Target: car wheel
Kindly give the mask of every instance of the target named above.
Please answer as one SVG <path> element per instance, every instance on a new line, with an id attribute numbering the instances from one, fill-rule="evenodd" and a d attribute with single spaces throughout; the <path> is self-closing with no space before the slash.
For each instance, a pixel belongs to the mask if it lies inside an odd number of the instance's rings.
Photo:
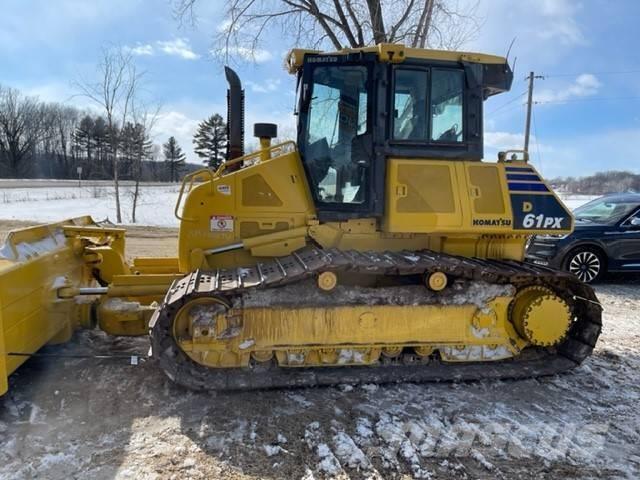
<path id="1" fill-rule="evenodd" d="M 575 275 L 584 283 L 591 283 L 600 279 L 606 271 L 606 261 L 602 253 L 595 249 L 587 247 L 582 247 L 574 250 L 568 255 L 565 264 L 566 270 Z"/>

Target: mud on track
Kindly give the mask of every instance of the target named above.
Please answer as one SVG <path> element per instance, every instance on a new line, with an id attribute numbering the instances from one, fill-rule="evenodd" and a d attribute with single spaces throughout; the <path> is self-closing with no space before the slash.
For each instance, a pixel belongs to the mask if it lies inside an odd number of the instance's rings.
<path id="1" fill-rule="evenodd" d="M 194 394 L 172 385 L 151 361 L 132 367 L 123 360 L 33 358 L 11 378 L 11 392 L 0 400 L 0 478 L 160 478 L 415 478 L 420 477 L 445 478 L 637 478 L 640 472 L 640 417 L 637 410 L 640 399 L 640 279 L 632 277 L 614 277 L 597 287 L 597 294 L 605 306 L 603 335 L 592 359 L 570 374 L 536 380 L 516 381 L 489 381 L 460 384 L 401 385 L 322 388 L 229 394 Z M 96 331 L 84 332 L 67 345 L 47 348 L 48 353 L 147 353 L 147 338 L 113 338 Z M 176 230 L 138 227 L 127 232 L 129 255 L 171 255 L 175 250 Z M 0 237 L 17 223 L 0 222 Z"/>

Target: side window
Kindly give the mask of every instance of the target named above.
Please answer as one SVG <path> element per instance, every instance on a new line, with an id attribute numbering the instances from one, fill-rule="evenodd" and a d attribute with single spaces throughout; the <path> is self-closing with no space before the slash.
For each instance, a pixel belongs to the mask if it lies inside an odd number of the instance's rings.
<path id="1" fill-rule="evenodd" d="M 393 138 L 399 140 L 420 140 L 424 141 L 427 137 L 427 97 L 428 73 L 423 70 L 396 69 L 394 75 L 394 86 Z"/>
<path id="2" fill-rule="evenodd" d="M 306 127 L 307 131 L 304 148 L 304 160 L 311 176 L 310 180 L 316 196 L 321 202 L 339 204 L 363 204 L 366 200 L 368 175 L 368 164 L 360 161 L 366 150 L 363 146 L 368 128 L 368 117 L 369 107 L 367 83 L 369 70 L 363 66 L 317 66 L 313 68 L 311 92 Z"/>
<path id="3" fill-rule="evenodd" d="M 430 140 L 439 142 L 454 143 L 463 141 L 463 101 L 464 81 L 463 72 L 454 70 L 441 70 L 433 69 L 432 74 L 431 105 L 430 104 L 431 118 L 431 131 Z"/>

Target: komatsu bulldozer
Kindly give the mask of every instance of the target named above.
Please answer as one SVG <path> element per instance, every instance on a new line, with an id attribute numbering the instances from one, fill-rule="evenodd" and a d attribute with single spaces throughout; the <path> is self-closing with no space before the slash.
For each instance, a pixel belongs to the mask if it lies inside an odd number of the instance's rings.
<path id="1" fill-rule="evenodd" d="M 429 381 L 529 377 L 566 371 L 591 354 L 601 329 L 601 307 L 592 289 L 569 274 L 522 262 L 529 236 L 570 234 L 574 218 L 529 162 L 525 152 L 503 152 L 492 162 L 483 162 L 483 101 L 510 88 L 514 76 L 505 58 L 481 54 L 418 49 L 392 44 L 329 53 L 297 49 L 288 54 L 288 71 L 297 77 L 297 142 L 270 143 L 278 135 L 273 123 L 253 126 L 261 148 L 244 156 L 244 95 L 238 75 L 227 67 L 229 159 L 218 168 L 198 170 L 184 177 L 174 212 L 180 220 L 178 258 L 139 258 L 125 262 L 125 230 L 84 217 L 12 232 L 0 253 L 0 393 L 7 392 L 7 376 L 44 344 L 67 341 L 77 327 L 98 327 L 111 335 L 150 335 L 152 357 L 173 381 L 194 389 L 243 389 L 367 382 Z"/>

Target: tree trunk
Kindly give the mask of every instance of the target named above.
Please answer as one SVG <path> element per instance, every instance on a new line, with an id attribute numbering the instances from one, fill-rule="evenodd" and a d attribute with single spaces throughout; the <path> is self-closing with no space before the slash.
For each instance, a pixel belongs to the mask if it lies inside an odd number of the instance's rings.
<path id="1" fill-rule="evenodd" d="M 117 153 L 117 147 L 112 141 L 113 163 L 113 175 L 115 195 L 116 207 L 116 213 L 117 223 L 120 224 L 122 223 L 121 207 L 120 201 L 119 190 L 119 165 Z"/>
<path id="2" fill-rule="evenodd" d="M 139 184 L 140 182 L 139 175 L 136 176 L 133 198 L 132 213 L 132 223 L 136 223 L 136 210 L 139 192 Z"/>
<path id="3" fill-rule="evenodd" d="M 375 44 L 385 43 L 387 41 L 383 18 L 382 17 L 382 8 L 379 0 L 367 0 L 367 4 L 370 16 L 371 21 L 371 25 L 374 37 Z"/>

